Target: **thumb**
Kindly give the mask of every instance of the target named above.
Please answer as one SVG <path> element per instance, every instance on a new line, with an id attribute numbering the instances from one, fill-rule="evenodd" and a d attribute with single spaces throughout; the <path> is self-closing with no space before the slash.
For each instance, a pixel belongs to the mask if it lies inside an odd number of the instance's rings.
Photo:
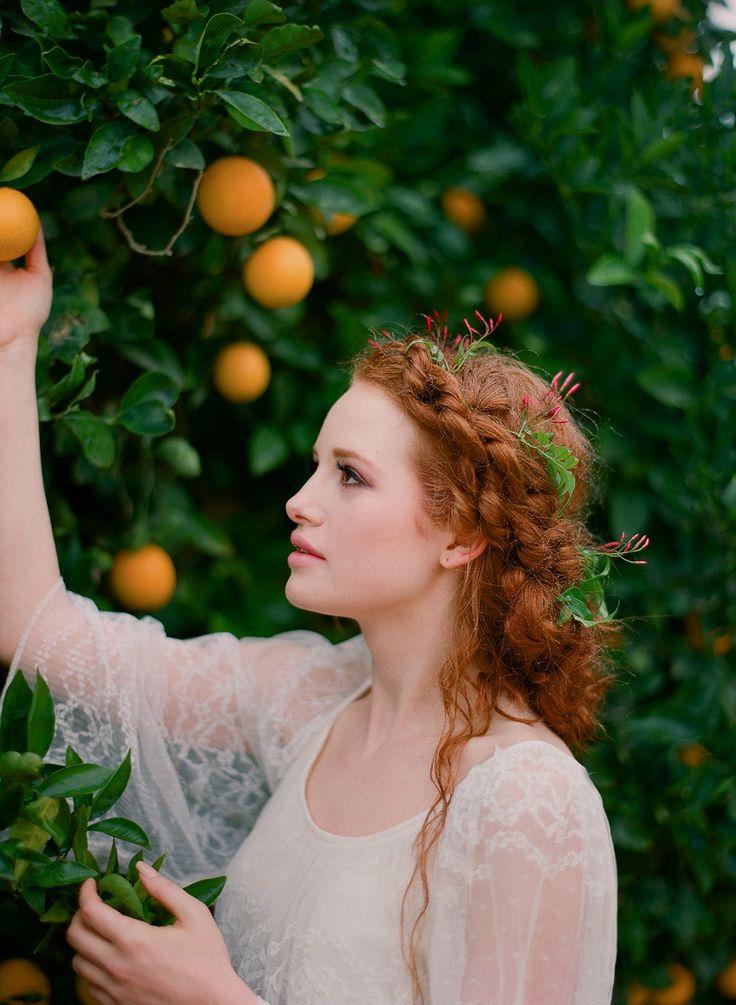
<path id="1" fill-rule="evenodd" d="M 194 916 L 190 903 L 193 898 L 176 883 L 161 874 L 144 862 L 138 861 L 136 865 L 140 879 L 146 890 L 178 920 L 183 922 Z"/>

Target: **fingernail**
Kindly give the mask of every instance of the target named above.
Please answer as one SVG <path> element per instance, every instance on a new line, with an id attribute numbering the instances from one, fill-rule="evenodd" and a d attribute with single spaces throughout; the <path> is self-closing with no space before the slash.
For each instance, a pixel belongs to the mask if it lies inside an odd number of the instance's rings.
<path id="1" fill-rule="evenodd" d="M 140 861 L 137 864 L 138 871 L 145 875 L 151 877 L 157 875 L 156 871 L 151 866 L 144 862 Z"/>

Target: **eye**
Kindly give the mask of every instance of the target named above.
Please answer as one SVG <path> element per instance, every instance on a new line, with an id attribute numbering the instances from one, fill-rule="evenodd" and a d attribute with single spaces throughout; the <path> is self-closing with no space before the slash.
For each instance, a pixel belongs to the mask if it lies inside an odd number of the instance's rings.
<path id="1" fill-rule="evenodd" d="M 363 484 L 362 480 L 352 468 L 346 465 L 336 462 L 336 468 L 341 472 L 343 476 L 347 475 L 350 478 L 354 479 L 352 482 L 341 479 L 340 484 L 346 487 Z M 306 457 L 305 462 L 308 474 L 312 474 L 318 467 L 318 462 L 312 458 Z"/>

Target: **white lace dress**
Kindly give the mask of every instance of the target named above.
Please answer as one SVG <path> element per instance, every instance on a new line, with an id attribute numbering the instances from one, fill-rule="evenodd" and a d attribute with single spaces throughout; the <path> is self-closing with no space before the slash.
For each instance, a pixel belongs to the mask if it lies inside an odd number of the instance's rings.
<path id="1" fill-rule="evenodd" d="M 115 766 L 131 748 L 132 778 L 112 813 L 134 819 L 147 830 L 153 846 L 146 859 L 167 851 L 163 872 L 182 885 L 207 876 L 228 875 L 214 912 L 238 974 L 267 1005 L 412 1005 L 411 982 L 400 952 L 400 904 L 414 865 L 413 843 L 426 813 L 375 834 L 355 837 L 332 834 L 315 825 L 303 796 L 306 777 L 340 711 L 370 685 L 370 653 L 361 634 L 336 645 L 315 632 L 295 629 L 266 638 L 238 638 L 226 632 L 186 640 L 170 639 L 154 617 L 102 611 L 89 599 L 67 591 L 61 577 L 32 614 L 13 658 L 8 683 L 19 666 L 32 687 L 38 667 L 56 701 L 57 735 L 46 759 L 63 765 L 67 743 L 85 760 Z M 616 957 L 617 879 L 614 847 L 600 795 L 583 764 L 545 741 L 533 740 L 496 748 L 491 757 L 474 766 L 456 788 L 428 874 L 430 902 L 420 926 L 418 965 L 426 1005 L 610 1005 Z M 421 907 L 421 881 L 416 877 L 407 903 L 406 934 Z M 111 839 L 90 833 L 90 849 L 105 862 Z"/>

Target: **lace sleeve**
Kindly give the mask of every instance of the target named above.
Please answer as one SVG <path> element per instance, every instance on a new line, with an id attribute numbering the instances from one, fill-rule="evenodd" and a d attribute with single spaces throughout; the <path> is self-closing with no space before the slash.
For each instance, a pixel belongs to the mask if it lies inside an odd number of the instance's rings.
<path id="1" fill-rule="evenodd" d="M 608 823 L 600 797 L 582 764 L 543 741 L 528 741 L 497 749 L 492 759 L 475 766 L 452 802 L 438 852 L 436 880 L 429 901 L 436 900 L 428 953 L 430 1002 L 471 1005 L 535 1005 L 544 998 L 545 1005 L 611 1005 L 616 954 L 617 914 L 616 862 Z"/>
<path id="2" fill-rule="evenodd" d="M 46 680 L 55 702 L 56 734 L 46 760 L 63 765 L 68 743 L 84 760 L 116 767 L 130 747 L 132 771 L 128 786 L 113 810 L 113 815 L 130 817 L 146 829 L 153 847 L 147 859 L 167 851 L 165 870 L 180 884 L 223 870 L 239 848 L 296 750 L 331 707 L 354 688 L 365 669 L 365 646 L 360 636 L 335 645 L 314 631 L 295 630 L 264 638 L 239 638 L 226 631 L 183 640 L 167 637 L 161 623 L 149 615 L 139 618 L 129 613 L 100 611 L 91 599 L 68 591 L 61 576 L 33 611 L 18 644 L 2 694 L 19 667 L 32 688 L 37 669 Z M 91 832 L 89 845 L 94 855 L 107 853 L 111 838 Z"/>

